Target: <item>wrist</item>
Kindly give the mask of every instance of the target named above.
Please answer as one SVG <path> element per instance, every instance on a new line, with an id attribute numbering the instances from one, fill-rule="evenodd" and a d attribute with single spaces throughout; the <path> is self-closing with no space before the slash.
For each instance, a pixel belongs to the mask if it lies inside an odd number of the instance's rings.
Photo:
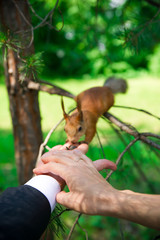
<path id="1" fill-rule="evenodd" d="M 39 176 L 35 176 L 28 181 L 25 185 L 28 185 L 36 189 L 42 193 L 48 200 L 51 208 L 51 213 L 55 207 L 56 203 L 56 196 L 61 190 L 59 182 L 50 176 L 46 175 L 37 175 Z"/>
<path id="2" fill-rule="evenodd" d="M 98 215 L 109 216 L 115 217 L 119 215 L 120 210 L 119 203 L 117 200 L 119 195 L 119 191 L 110 186 L 106 186 L 108 187 L 104 189 L 103 190 L 98 196 L 98 201 L 97 199 L 98 204 L 97 213 Z"/>

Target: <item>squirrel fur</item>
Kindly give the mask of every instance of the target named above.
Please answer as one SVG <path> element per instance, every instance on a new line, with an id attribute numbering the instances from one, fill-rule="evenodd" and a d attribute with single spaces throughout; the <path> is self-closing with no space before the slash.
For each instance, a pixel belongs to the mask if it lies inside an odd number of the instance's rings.
<path id="1" fill-rule="evenodd" d="M 77 107 L 74 112 L 70 115 L 69 115 L 65 112 L 63 100 L 63 98 L 61 102 L 63 113 L 64 118 L 66 123 L 65 124 L 65 131 L 67 135 L 67 141 L 68 141 L 74 144 L 74 143 L 78 143 L 78 141 L 81 137 L 81 136 L 85 135 L 84 143 L 85 142 L 89 144 L 92 140 L 96 132 L 96 124 L 99 118 L 100 117 L 112 107 L 114 103 L 114 93 L 119 93 L 117 92 L 125 93 L 127 89 L 127 84 L 125 80 L 123 79 L 118 79 L 114 77 L 109 77 L 105 82 L 103 87 L 95 87 L 88 89 L 84 91 L 79 94 L 74 98 L 77 104 Z"/>

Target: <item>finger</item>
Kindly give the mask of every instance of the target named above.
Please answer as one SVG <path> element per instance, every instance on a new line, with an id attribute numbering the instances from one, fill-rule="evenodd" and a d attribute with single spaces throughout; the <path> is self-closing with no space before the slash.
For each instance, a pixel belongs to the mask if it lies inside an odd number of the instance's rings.
<path id="1" fill-rule="evenodd" d="M 65 172 L 66 168 L 64 165 L 58 163 L 50 162 L 48 163 L 47 163 L 38 167 L 33 169 L 33 171 L 36 175 L 45 174 L 55 174 L 60 176 L 65 180 L 63 176 Z"/>
<path id="2" fill-rule="evenodd" d="M 41 156 L 41 159 L 49 156 L 52 155 L 53 151 L 56 151 L 61 149 L 62 145 L 56 145 L 58 146 L 53 146 L 55 147 L 51 148 L 51 150 L 45 153 Z"/>
<path id="3" fill-rule="evenodd" d="M 88 147 L 89 149 L 88 144 L 84 143 L 80 144 L 77 148 L 79 150 L 84 154 L 86 154 L 88 151 Z"/>
<path id="4" fill-rule="evenodd" d="M 73 152 L 71 152 L 67 150 L 62 150 L 58 151 L 53 151 L 50 155 L 46 155 L 42 157 L 43 164 L 44 163 L 53 162 L 60 163 L 66 165 L 74 165 L 75 163 L 76 162 L 80 160 L 80 157 Z"/>
<path id="5" fill-rule="evenodd" d="M 93 163 L 91 159 L 86 156 L 86 155 L 82 153 L 83 152 L 79 150 L 79 148 L 75 149 L 73 151 L 76 156 L 80 158 L 78 159 L 80 159 L 89 164 L 90 162 L 93 166 Z"/>
<path id="6" fill-rule="evenodd" d="M 117 167 L 116 164 L 109 160 L 103 159 L 99 159 L 101 160 L 97 160 L 93 162 L 94 165 L 98 171 L 100 171 L 104 169 L 110 169 L 114 171 L 118 168 Z"/>
<path id="7" fill-rule="evenodd" d="M 73 144 L 69 142 L 68 142 L 64 144 L 61 149 L 64 150 L 68 150 L 70 146 L 71 145 Z"/>
<path id="8" fill-rule="evenodd" d="M 77 149 L 75 149 L 71 151 L 66 150 L 62 150 L 50 151 L 50 153 L 47 153 L 43 155 L 41 159 L 43 162 L 44 163 L 51 162 L 49 161 L 61 163 L 67 165 L 71 165 L 69 164 L 73 165 L 73 163 L 78 162 L 80 160 L 86 161 L 88 160 L 88 161 L 92 162 L 89 158 L 89 160 L 88 159 L 81 151 Z"/>
<path id="9" fill-rule="evenodd" d="M 61 149 L 63 145 L 57 145 L 53 147 L 52 146 L 51 151 L 54 150 L 60 150 Z"/>

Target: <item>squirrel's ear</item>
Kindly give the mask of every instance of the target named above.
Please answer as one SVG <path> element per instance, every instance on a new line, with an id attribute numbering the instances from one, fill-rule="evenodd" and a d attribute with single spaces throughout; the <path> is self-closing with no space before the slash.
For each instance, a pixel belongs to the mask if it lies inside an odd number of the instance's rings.
<path id="1" fill-rule="evenodd" d="M 79 120 L 82 121 L 83 121 L 83 113 L 80 109 L 80 111 L 78 111 L 79 115 Z"/>
<path id="2" fill-rule="evenodd" d="M 82 121 L 83 121 L 83 113 L 81 109 L 81 106 L 79 101 L 77 101 L 77 108 L 79 115 L 79 120 Z"/>
<path id="3" fill-rule="evenodd" d="M 78 112 L 81 112 L 81 105 L 79 100 L 77 98 L 77 108 Z"/>
<path id="4" fill-rule="evenodd" d="M 61 97 L 61 106 L 63 111 L 63 115 L 65 120 L 68 118 L 68 114 L 65 112 L 64 105 L 63 97 Z"/>

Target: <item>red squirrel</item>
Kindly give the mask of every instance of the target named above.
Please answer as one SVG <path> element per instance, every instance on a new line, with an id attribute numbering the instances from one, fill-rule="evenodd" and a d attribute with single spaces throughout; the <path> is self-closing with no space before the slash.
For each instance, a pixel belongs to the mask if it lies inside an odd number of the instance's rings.
<path id="1" fill-rule="evenodd" d="M 77 103 L 77 107 L 74 112 L 70 115 L 69 115 L 65 112 L 63 100 L 63 98 L 61 102 L 63 113 L 64 118 L 66 123 L 65 126 L 65 131 L 67 135 L 67 141 L 74 144 L 74 143 L 78 143 L 78 141 L 81 137 L 81 136 L 85 135 L 85 138 L 83 142 L 85 142 L 88 144 L 91 142 L 96 132 L 96 124 L 99 118 L 100 117 L 112 107 L 114 103 L 114 93 L 122 92 L 125 93 L 127 89 L 127 84 L 125 80 L 123 79 L 117 79 L 113 77 L 109 78 L 105 82 L 103 87 L 94 87 L 86 90 L 77 95 L 74 99 Z"/>

